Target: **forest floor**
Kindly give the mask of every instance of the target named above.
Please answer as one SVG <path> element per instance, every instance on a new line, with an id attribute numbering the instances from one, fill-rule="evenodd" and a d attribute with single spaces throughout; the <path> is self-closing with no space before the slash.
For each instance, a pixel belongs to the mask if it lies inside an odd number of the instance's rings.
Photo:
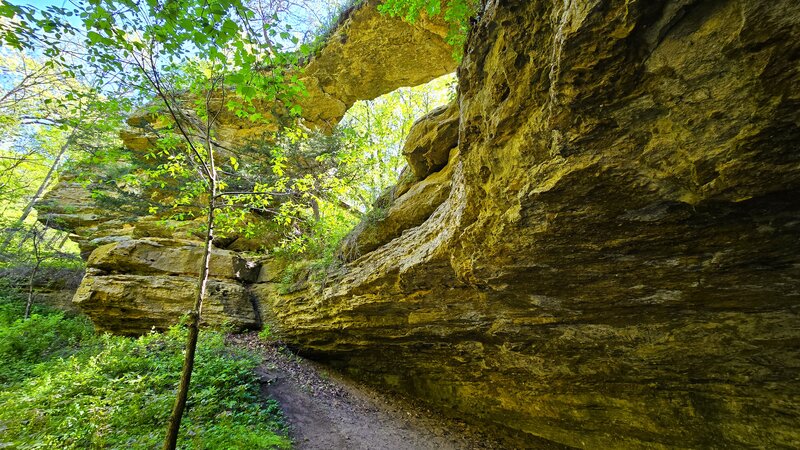
<path id="1" fill-rule="evenodd" d="M 229 336 L 230 344 L 249 348 L 264 355 L 264 363 L 258 368 L 261 384 L 261 393 L 267 398 L 274 398 L 282 407 L 296 450 L 424 450 L 489 449 L 522 448 L 515 444 L 498 440 L 490 431 L 480 430 L 461 421 L 449 418 L 428 409 L 420 404 L 394 394 L 381 392 L 348 379 L 328 368 L 295 355 L 277 343 L 270 343 L 260 340 L 256 333 Z"/>

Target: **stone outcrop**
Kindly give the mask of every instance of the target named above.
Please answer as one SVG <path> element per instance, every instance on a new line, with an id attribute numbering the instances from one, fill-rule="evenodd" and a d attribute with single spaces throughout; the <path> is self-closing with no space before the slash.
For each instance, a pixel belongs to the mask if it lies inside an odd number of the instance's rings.
<path id="1" fill-rule="evenodd" d="M 171 239 L 148 238 L 146 239 L 124 240 L 104 245 L 93 251 L 87 262 L 88 267 L 109 273 L 125 273 L 183 275 L 197 276 L 199 272 L 198 262 L 202 257 L 204 248 L 195 241 L 182 241 Z M 209 264 L 209 278 L 224 278 L 246 282 L 256 281 L 260 270 L 260 266 L 245 259 L 234 252 L 212 248 Z"/>
<path id="2" fill-rule="evenodd" d="M 260 289 L 265 315 L 282 338 L 296 348 L 368 381 L 416 395 L 455 413 L 501 424 L 528 435 L 579 448 L 794 448 L 800 446 L 800 345 L 800 5 L 796 1 L 588 0 L 558 1 L 488 1 L 471 33 L 459 76 L 458 158 L 454 158 L 447 198 L 424 219 L 407 221 L 407 229 L 382 233 L 380 221 L 362 226 L 359 233 L 382 235 L 324 283 L 309 283 L 287 291 Z M 395 220 L 391 208 L 383 222 Z"/>
<path id="3" fill-rule="evenodd" d="M 152 329 L 163 330 L 175 324 L 180 318 L 191 310 L 195 297 L 197 278 L 184 276 L 159 277 L 151 275 L 125 274 L 105 274 L 88 270 L 73 299 L 73 303 L 93 320 L 98 330 L 127 335 L 140 335 Z M 238 282 L 211 279 L 208 284 L 208 295 L 203 304 L 203 324 L 230 327 L 234 329 L 257 329 L 261 323 L 247 289 Z"/>
<path id="4" fill-rule="evenodd" d="M 149 238 L 145 239 L 126 239 L 102 245 L 93 251 L 87 261 L 87 272 L 72 301 L 91 318 L 99 330 L 122 334 L 142 334 L 153 328 L 162 329 L 169 327 L 192 308 L 197 290 L 197 277 L 204 248 L 201 242 L 170 239 Z M 231 326 L 236 329 L 257 328 L 261 325 L 260 316 L 247 287 L 258 279 L 261 267 L 257 262 L 245 260 L 236 253 L 228 250 L 213 249 L 209 269 L 209 294 L 203 305 L 203 319 L 206 324 Z"/>

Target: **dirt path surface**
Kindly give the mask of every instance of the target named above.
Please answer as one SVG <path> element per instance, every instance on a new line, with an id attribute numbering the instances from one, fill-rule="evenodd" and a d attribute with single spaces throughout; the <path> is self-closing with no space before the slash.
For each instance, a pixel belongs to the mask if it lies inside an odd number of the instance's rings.
<path id="1" fill-rule="evenodd" d="M 525 448 L 544 448 L 497 440 L 489 432 L 477 429 L 457 420 L 447 418 L 399 396 L 382 393 L 343 377 L 316 363 L 300 358 L 279 346 L 267 344 L 259 340 L 255 333 L 230 337 L 234 344 L 247 346 L 264 354 L 265 362 L 258 368 L 262 395 L 274 398 L 282 407 L 297 450 L 445 450 Z"/>

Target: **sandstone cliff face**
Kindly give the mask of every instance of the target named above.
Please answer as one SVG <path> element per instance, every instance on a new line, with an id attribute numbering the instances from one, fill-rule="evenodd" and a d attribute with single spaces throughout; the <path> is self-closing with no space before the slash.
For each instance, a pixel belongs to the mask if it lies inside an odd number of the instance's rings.
<path id="1" fill-rule="evenodd" d="M 792 448 L 800 446 L 800 317 L 800 5 L 795 1 L 590 0 L 558 1 L 489 1 L 472 32 L 460 74 L 458 152 L 451 153 L 447 196 L 426 218 L 408 221 L 406 229 L 379 232 L 380 223 L 361 226 L 360 234 L 381 235 L 331 279 L 283 295 L 273 288 L 260 290 L 266 315 L 287 342 L 301 350 L 375 383 L 411 393 L 448 408 L 562 444 L 584 448 Z M 400 218 L 389 210 L 383 222 Z"/>

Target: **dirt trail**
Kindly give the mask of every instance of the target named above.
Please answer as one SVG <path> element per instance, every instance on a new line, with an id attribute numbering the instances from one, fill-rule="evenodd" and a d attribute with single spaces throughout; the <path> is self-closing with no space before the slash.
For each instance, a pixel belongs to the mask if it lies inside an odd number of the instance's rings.
<path id="1" fill-rule="evenodd" d="M 254 333 L 231 338 L 238 345 L 244 345 L 265 355 L 265 363 L 258 368 L 262 394 L 278 401 L 284 412 L 297 450 L 456 450 L 522 448 L 558 448 L 498 440 L 489 432 L 477 429 L 457 420 L 447 418 L 398 396 L 388 395 L 349 380 L 322 366 L 296 356 L 284 349 L 260 342 Z"/>

